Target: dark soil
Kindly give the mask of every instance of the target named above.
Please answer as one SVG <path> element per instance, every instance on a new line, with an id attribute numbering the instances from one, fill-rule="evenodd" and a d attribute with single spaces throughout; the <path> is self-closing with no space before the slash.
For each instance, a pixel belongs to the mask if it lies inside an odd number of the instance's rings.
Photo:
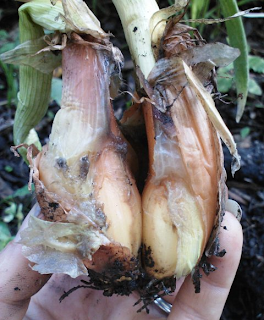
<path id="1" fill-rule="evenodd" d="M 236 104 L 224 104 L 218 101 L 217 106 L 227 125 L 237 141 L 239 152 L 242 158 L 242 166 L 233 179 L 230 172 L 231 158 L 225 149 L 225 165 L 228 175 L 227 183 L 229 190 L 229 197 L 239 202 L 243 210 L 242 224 L 244 235 L 244 244 L 241 262 L 222 316 L 222 320 L 238 320 L 264 319 L 264 187 L 264 96 L 249 95 L 245 113 L 239 125 L 235 121 Z M 11 152 L 9 147 L 13 145 L 12 128 L 14 119 L 15 103 L 7 104 L 7 82 L 4 72 L 0 69 L 0 202 L 1 209 L 0 217 L 4 215 L 4 211 L 9 205 L 8 201 L 15 191 L 25 186 L 28 181 L 28 168 L 21 158 L 16 158 Z M 121 49 L 126 59 L 123 75 L 124 79 L 122 90 L 134 91 L 134 85 L 132 67 L 132 63 L 116 11 L 110 1 L 103 1 L 97 0 L 96 13 L 102 23 L 103 28 L 115 35 L 113 43 Z M 247 38 L 253 55 L 264 57 L 263 45 L 264 41 L 263 19 L 244 19 Z M 0 30 L 5 30 L 9 33 L 10 41 L 14 40 L 14 36 L 17 32 L 17 2 L 11 2 L 7 0 L 2 0 L 0 6 Z M 49 112 L 36 128 L 44 145 L 46 142 L 50 131 L 52 120 Z M 23 213 L 27 214 L 34 201 L 34 194 L 22 195 L 11 198 L 14 203 L 23 205 Z M 116 116 L 120 118 L 124 106 L 131 97 L 125 94 L 115 100 Z M 220 25 L 215 33 L 218 41 L 225 38 L 224 26 Z M 264 91 L 264 76 L 259 74 L 251 74 Z M 250 131 L 246 138 L 241 139 L 240 130 L 249 126 Z M 213 37 L 210 28 L 206 27 L 203 36 L 208 40 Z M 15 220 L 9 225 L 13 234 L 17 232 L 17 221 Z M 263 1 L 251 1 L 246 7 L 260 6 Z M 49 110 L 55 114 L 58 109 L 56 103 L 52 102 Z M 235 93 L 231 91 L 229 95 L 231 100 L 235 102 Z M 14 69 L 13 74 L 14 79 L 17 79 L 18 69 Z M 0 46 L 4 40 L 0 38 Z M 242 9 L 246 9 L 245 5 Z"/>

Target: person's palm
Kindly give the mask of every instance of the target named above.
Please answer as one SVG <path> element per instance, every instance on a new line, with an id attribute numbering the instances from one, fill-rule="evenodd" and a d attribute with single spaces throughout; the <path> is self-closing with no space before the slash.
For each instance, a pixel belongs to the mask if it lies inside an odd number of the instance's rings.
<path id="1" fill-rule="evenodd" d="M 227 253 L 223 258 L 212 257 L 210 262 L 219 269 L 208 276 L 203 276 L 201 283 L 201 294 L 195 294 L 190 275 L 186 278 L 181 287 L 177 280 L 178 293 L 168 298 L 173 305 L 171 312 L 168 316 L 153 303 L 149 307 L 149 315 L 144 309 L 141 313 L 136 312 L 142 307 L 142 303 L 134 305 L 139 299 L 139 295 L 135 292 L 129 296 L 120 296 L 104 297 L 102 291 L 85 288 L 81 288 L 73 292 L 60 303 L 60 299 L 63 294 L 74 287 L 82 285 L 81 278 L 87 281 L 87 277 L 73 279 L 65 275 L 41 275 L 37 272 L 32 270 L 27 259 L 21 254 L 21 245 L 14 241 L 7 246 L 0 254 L 0 320 L 78 320 L 103 320 L 162 319 L 167 318 L 173 320 L 192 319 L 215 320 L 219 319 L 227 297 L 239 263 L 242 246 L 242 237 L 241 226 L 232 214 L 226 213 L 223 224 L 225 227 L 220 235 L 221 247 L 226 249 Z M 36 206 L 32 212 L 38 214 Z"/>
<path id="2" fill-rule="evenodd" d="M 105 297 L 101 291 L 85 288 L 80 288 L 71 293 L 60 303 L 59 300 L 65 291 L 82 284 L 81 279 L 88 280 L 84 277 L 79 277 L 76 279 L 72 279 L 68 276 L 64 275 L 53 275 L 46 285 L 32 298 L 25 320 L 33 319 L 44 320 L 51 319 L 62 320 L 86 320 L 94 319 L 98 320 L 137 319 L 153 319 L 166 318 L 166 314 L 153 304 L 149 305 L 149 315 L 144 311 L 139 313 L 137 312 L 143 304 L 141 303 L 135 306 L 133 305 L 139 300 L 139 296 L 136 292 L 128 296 L 120 296 L 114 295 L 111 297 Z"/>

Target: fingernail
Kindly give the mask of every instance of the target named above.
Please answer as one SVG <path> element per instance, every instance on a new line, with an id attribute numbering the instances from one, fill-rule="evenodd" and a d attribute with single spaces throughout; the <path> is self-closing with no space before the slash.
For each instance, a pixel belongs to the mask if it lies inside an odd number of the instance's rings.
<path id="1" fill-rule="evenodd" d="M 239 204 L 236 201 L 229 199 L 226 202 L 225 206 L 225 210 L 231 213 L 235 216 L 238 221 L 241 221 L 242 215 L 242 210 Z"/>

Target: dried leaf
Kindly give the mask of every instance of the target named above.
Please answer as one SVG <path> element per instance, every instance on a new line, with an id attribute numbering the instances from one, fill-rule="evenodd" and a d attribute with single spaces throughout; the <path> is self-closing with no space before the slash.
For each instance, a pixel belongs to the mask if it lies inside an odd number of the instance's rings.
<path id="1" fill-rule="evenodd" d="M 182 52 L 180 55 L 187 65 L 193 65 L 201 62 L 212 61 L 216 66 L 221 67 L 227 66 L 239 57 L 240 53 L 239 49 L 231 47 L 222 43 L 216 43 L 206 44 L 202 46 L 198 46 L 194 47 Z"/>
<path id="2" fill-rule="evenodd" d="M 225 18 L 211 19 L 189 19 L 181 21 L 182 22 L 191 22 L 196 23 L 211 24 L 225 22 L 245 15 L 255 10 L 259 10 L 262 8 L 260 7 L 256 7 L 243 11 L 238 12 L 232 15 L 226 16 Z M 226 6 L 226 8 L 230 7 L 230 0 L 227 0 L 228 4 L 224 4 L 224 1 L 220 1 L 221 5 Z M 237 2 L 235 0 L 233 1 Z"/>
<path id="3" fill-rule="evenodd" d="M 107 38 L 110 36 L 101 29 L 99 21 L 94 15 L 83 0 L 62 0 L 62 4 L 66 21 L 67 28 L 78 33 L 83 33 L 90 34 L 96 38 Z"/>
<path id="4" fill-rule="evenodd" d="M 188 66 L 183 62 L 185 73 L 189 83 L 194 89 L 196 93 L 197 98 L 201 100 L 205 110 L 214 126 L 221 138 L 228 148 L 233 157 L 233 161 L 231 167 L 232 175 L 234 175 L 236 171 L 240 169 L 240 157 L 237 151 L 236 144 L 234 140 L 232 135 L 226 126 L 218 111 L 215 106 L 215 104 L 210 94 L 206 90 L 201 83 L 195 76 Z"/>
<path id="5" fill-rule="evenodd" d="M 48 51 L 44 52 L 37 53 L 44 48 L 47 47 L 47 43 L 44 41 L 44 37 L 40 37 L 42 38 L 27 41 L 21 44 L 12 50 L 11 50 L 0 55 L 0 59 L 5 63 L 12 63 L 10 64 L 29 66 L 46 74 L 50 74 L 56 68 L 61 64 L 61 55 L 55 55 L 51 52 Z"/>

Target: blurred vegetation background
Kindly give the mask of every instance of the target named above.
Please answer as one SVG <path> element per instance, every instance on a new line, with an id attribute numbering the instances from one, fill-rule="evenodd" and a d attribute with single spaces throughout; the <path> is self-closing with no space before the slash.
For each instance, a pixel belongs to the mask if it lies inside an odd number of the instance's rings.
<path id="1" fill-rule="evenodd" d="M 240 30 L 238 24 L 233 20 L 228 34 L 225 23 L 210 24 L 190 23 L 197 28 L 207 42 L 241 43 L 244 53 L 248 60 L 248 66 L 243 65 L 236 70 L 238 75 L 235 82 L 234 65 L 218 69 L 217 75 L 218 90 L 223 95 L 216 102 L 218 108 L 226 123 L 236 139 L 242 159 L 242 167 L 234 179 L 230 176 L 230 164 L 231 160 L 226 150 L 226 168 L 228 175 L 229 196 L 240 203 L 244 212 L 242 222 L 245 240 L 242 261 L 225 309 L 222 316 L 222 320 L 248 319 L 264 319 L 264 282 L 263 278 L 264 270 L 264 170 L 263 157 L 264 147 L 264 49 L 264 33 L 263 29 L 264 13 L 262 9 L 250 13 L 241 19 L 243 28 L 245 32 L 245 39 L 241 38 Z M 0 251 L 14 237 L 22 222 L 35 201 L 34 191 L 28 191 L 28 168 L 21 158 L 16 158 L 10 151 L 10 146 L 14 144 L 12 130 L 17 102 L 17 95 L 19 84 L 19 70 L 17 66 L 4 64 L 0 60 L 0 214 Z M 135 87 L 133 76 L 133 65 L 118 16 L 110 0 L 87 0 L 86 2 L 101 22 L 103 29 L 110 32 L 114 35 L 112 42 L 121 49 L 125 58 L 121 91 L 134 91 Z M 191 0 L 185 19 L 216 19 L 233 14 L 231 9 L 236 5 L 242 10 L 263 6 L 263 1 L 243 0 L 239 1 L 227 0 L 216 1 L 210 0 Z M 19 42 L 18 17 L 17 10 L 22 3 L 8 0 L 1 0 L 0 7 L 0 54 L 15 47 Z M 43 144 L 47 143 L 54 116 L 59 108 L 62 83 L 60 67 L 54 73 L 50 103 L 47 113 L 36 129 Z M 244 114 L 240 122 L 236 123 L 237 105 L 237 88 L 238 83 L 243 90 L 248 91 L 248 97 Z M 131 97 L 127 94 L 122 94 L 115 99 L 116 116 L 120 118 L 124 109 L 131 105 Z M 172 4 L 173 0 L 159 0 L 160 7 L 165 7 Z M 249 73 L 249 78 L 247 81 L 245 71 L 248 67 Z"/>

